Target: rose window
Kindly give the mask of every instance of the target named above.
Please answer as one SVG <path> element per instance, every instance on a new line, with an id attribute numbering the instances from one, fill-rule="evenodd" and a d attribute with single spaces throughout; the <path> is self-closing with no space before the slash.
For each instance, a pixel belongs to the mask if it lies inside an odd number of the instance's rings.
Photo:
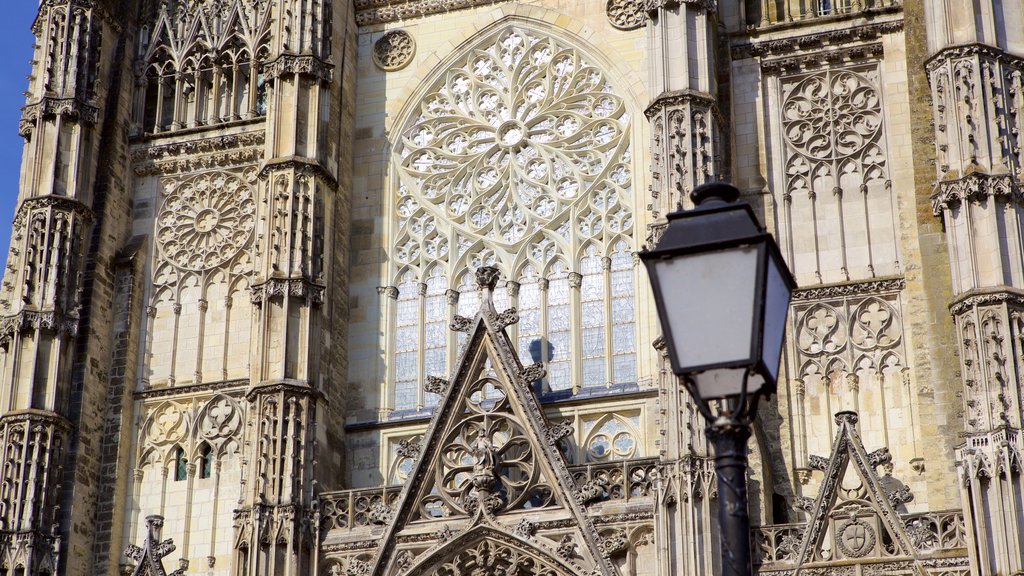
<path id="1" fill-rule="evenodd" d="M 250 187 L 237 176 L 221 173 L 199 176 L 181 183 L 167 194 L 158 218 L 157 238 L 163 256 L 177 267 L 188 270 L 200 271 L 220 266 L 230 261 L 251 239 L 255 223 L 255 205 Z"/>
<path id="2" fill-rule="evenodd" d="M 879 133 L 881 125 L 881 104 L 877 89 L 863 76 L 849 70 L 808 77 L 794 87 L 784 102 L 784 134 L 793 147 L 803 155 L 816 160 L 830 160 L 842 158 L 858 153 L 870 144 Z"/>
<path id="3" fill-rule="evenodd" d="M 628 146 L 628 117 L 621 99 L 613 93 L 606 76 L 572 47 L 519 28 L 508 28 L 487 44 L 473 51 L 445 74 L 423 98 L 419 113 L 403 132 L 399 144 L 401 173 L 409 195 L 404 202 L 403 224 L 425 214 L 450 222 L 467 234 L 511 246 L 565 214 L 570 207 L 587 199 L 594 188 L 613 182 L 627 169 L 621 162 Z"/>

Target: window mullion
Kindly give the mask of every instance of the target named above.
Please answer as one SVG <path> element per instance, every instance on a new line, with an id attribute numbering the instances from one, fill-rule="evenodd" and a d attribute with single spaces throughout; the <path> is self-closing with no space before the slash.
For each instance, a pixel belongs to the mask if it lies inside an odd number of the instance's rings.
<path id="1" fill-rule="evenodd" d="M 422 384 L 426 379 L 425 355 L 426 329 L 427 318 L 426 317 L 427 305 L 426 301 L 428 285 L 425 281 L 418 284 L 418 299 L 420 312 L 418 315 L 418 332 L 420 345 L 417 348 L 417 383 L 416 387 L 417 409 L 422 409 L 425 405 L 425 393 Z"/>
<path id="2" fill-rule="evenodd" d="M 541 277 L 538 281 L 540 308 L 539 312 L 540 324 L 539 332 L 540 348 L 540 359 L 546 370 L 549 366 L 549 348 L 550 344 L 549 337 L 548 296 L 549 280 Z M 550 380 L 550 376 L 546 375 L 542 382 L 541 389 L 542 393 L 546 384 L 548 392 L 551 390 Z"/>
<path id="3" fill-rule="evenodd" d="M 582 340 L 584 331 L 582 328 L 581 289 L 583 276 L 575 271 L 568 274 L 569 294 L 570 334 L 570 356 L 569 354 L 571 387 L 574 395 L 583 387 L 583 344 Z M 574 331 L 573 327 L 578 327 Z"/>
<path id="4" fill-rule="evenodd" d="M 520 283 L 511 280 L 506 283 L 507 294 L 509 302 L 509 306 L 519 310 L 519 295 Z M 515 323 L 508 327 L 509 337 L 511 342 L 515 343 L 515 347 L 518 356 L 519 328 L 519 324 Z M 529 364 L 526 359 L 520 358 L 521 362 L 525 364 Z"/>
<path id="5" fill-rule="evenodd" d="M 605 376 L 606 384 L 610 384 L 615 381 L 614 366 L 614 344 L 612 336 L 615 321 L 613 315 L 613 311 L 612 302 L 613 298 L 611 280 L 611 257 L 605 256 L 601 258 L 602 277 L 604 285 L 604 306 L 605 312 L 604 335 L 605 345 L 604 349 L 605 353 Z"/>

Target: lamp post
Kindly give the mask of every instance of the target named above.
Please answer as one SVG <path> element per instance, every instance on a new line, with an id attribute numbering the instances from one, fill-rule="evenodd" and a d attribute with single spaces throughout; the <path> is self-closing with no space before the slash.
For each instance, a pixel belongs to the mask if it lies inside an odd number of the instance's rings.
<path id="1" fill-rule="evenodd" d="M 747 443 L 759 398 L 775 391 L 791 293 L 796 285 L 773 238 L 762 228 L 749 204 L 738 201 L 739 189 L 723 181 L 698 186 L 691 194 L 696 208 L 667 215 L 668 225 L 656 247 L 639 254 L 648 271 L 673 372 L 681 377 L 702 415 L 708 420 L 707 436 L 714 446 L 718 492 L 723 576 L 749 576 L 752 572 L 746 485 Z"/>

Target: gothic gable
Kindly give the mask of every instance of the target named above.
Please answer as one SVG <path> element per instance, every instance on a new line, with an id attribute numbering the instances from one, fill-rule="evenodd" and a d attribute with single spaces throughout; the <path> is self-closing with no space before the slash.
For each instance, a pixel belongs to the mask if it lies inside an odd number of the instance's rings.
<path id="1" fill-rule="evenodd" d="M 442 562 L 464 567 L 481 560 L 482 555 L 513 565 L 535 564 L 538 574 L 615 574 L 585 509 L 586 502 L 601 493 L 600 486 L 576 486 L 555 443 L 569 431 L 564 424 L 550 427 L 530 386 L 544 375 L 539 365 L 523 367 L 504 328 L 519 319 L 513 308 L 498 315 L 491 300 L 498 273 L 494 267 L 479 268 L 476 276 L 485 296 L 480 311 L 473 320 L 457 316 L 451 327 L 470 335 L 450 382 L 432 377 L 427 384 L 429 391 L 443 396 L 426 434 L 416 464 L 390 518 L 373 564 L 374 575 L 399 574 L 417 566 L 416 573 L 428 574 Z M 560 527 L 554 533 L 538 534 L 538 526 L 546 522 Z M 431 548 L 406 544 L 431 540 L 437 543 Z"/>
<path id="2" fill-rule="evenodd" d="M 800 574 L 802 568 L 816 563 L 843 558 L 852 560 L 882 555 L 900 557 L 908 560 L 916 574 L 926 574 L 925 569 L 895 507 L 910 501 L 912 497 L 907 487 L 893 489 L 885 487 L 875 468 L 892 460 L 887 447 L 867 453 L 856 428 L 858 417 L 855 412 L 839 412 L 835 418 L 838 430 L 830 457 L 810 456 L 810 467 L 824 472 L 825 477 L 817 498 L 800 501 L 797 506 L 811 513 L 811 517 L 799 546 L 796 574 Z"/>

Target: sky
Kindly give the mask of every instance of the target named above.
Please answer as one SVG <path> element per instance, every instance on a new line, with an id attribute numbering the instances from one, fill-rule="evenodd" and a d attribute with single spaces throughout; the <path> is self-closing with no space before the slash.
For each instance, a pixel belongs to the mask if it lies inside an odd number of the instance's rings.
<path id="1" fill-rule="evenodd" d="M 24 93 L 28 86 L 27 77 L 31 70 L 32 50 L 34 39 L 30 29 L 39 5 L 35 0 L 8 0 L 3 3 L 3 14 L 0 18 L 0 79 L 0 262 L 6 261 L 10 239 L 11 227 L 17 200 L 21 158 L 24 141 L 18 133 L 18 125 L 22 107 L 25 103 Z"/>

